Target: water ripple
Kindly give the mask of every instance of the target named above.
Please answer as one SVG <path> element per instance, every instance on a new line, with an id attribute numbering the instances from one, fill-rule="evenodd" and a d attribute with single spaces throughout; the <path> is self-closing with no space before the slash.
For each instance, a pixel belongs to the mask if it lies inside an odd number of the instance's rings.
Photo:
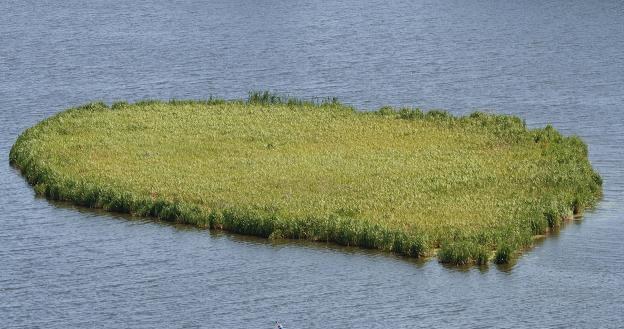
<path id="1" fill-rule="evenodd" d="M 536 1 L 354 1 L 212 1 L 208 2 L 150 1 L 10 1 L 0 1 L 0 99 L 0 250 L 0 317 L 3 328 L 134 327 L 214 327 L 271 328 L 274 320 L 284 321 L 287 328 L 542 327 L 618 327 L 623 321 L 624 226 L 620 224 L 624 210 L 624 112 L 620 111 L 624 100 L 624 4 L 620 1 Z M 37 198 L 18 172 L 8 166 L 8 151 L 21 131 L 67 107 L 96 99 L 107 100 L 158 98 L 244 97 L 251 89 L 268 89 L 303 97 L 334 96 L 366 110 L 386 105 L 444 108 L 460 115 L 477 109 L 523 116 L 531 127 L 552 124 L 566 134 L 577 134 L 589 143 L 591 161 L 603 177 L 605 195 L 598 207 L 522 256 L 511 270 L 498 267 L 461 269 L 374 252 L 314 243 L 281 243 L 156 223 L 129 217 L 85 210 Z"/>

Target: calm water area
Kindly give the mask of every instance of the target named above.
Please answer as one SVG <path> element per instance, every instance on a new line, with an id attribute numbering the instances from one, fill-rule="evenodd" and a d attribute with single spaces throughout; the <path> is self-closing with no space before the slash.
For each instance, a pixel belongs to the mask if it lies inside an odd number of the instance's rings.
<path id="1" fill-rule="evenodd" d="M 292 328 L 624 328 L 624 2 L 620 0 L 472 0 L 342 0 L 338 1 L 302 0 L 123 1 L 119 0 L 65 1 L 1 0 L 0 14 L 0 328 L 273 328 L 275 319 Z M 445 109 L 457 115 L 478 110 L 522 116 L 532 128 L 551 124 L 564 133 L 580 135 L 589 145 L 591 162 L 604 178 L 604 197 L 598 207 L 537 244 L 510 267 L 446 267 L 434 260 L 418 261 L 382 253 L 318 243 L 292 242 L 279 243 L 73 207 L 41 199 L 8 162 L 8 152 L 22 130 L 68 107 L 91 101 L 221 97 L 244 98 L 249 90 L 269 90 L 304 98 L 332 96 L 365 110 L 387 105 Z"/>

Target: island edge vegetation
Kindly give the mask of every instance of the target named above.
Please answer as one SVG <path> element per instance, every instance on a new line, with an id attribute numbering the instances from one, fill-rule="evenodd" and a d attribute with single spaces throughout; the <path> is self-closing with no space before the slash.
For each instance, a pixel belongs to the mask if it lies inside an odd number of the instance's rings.
<path id="1" fill-rule="evenodd" d="M 577 136 L 563 136 L 551 126 L 530 130 L 518 117 L 477 112 L 459 118 L 444 111 L 383 107 L 376 111 L 358 111 L 335 100 L 305 101 L 262 92 L 250 94 L 249 100 L 151 101 L 106 103 L 96 102 L 66 110 L 24 131 L 10 151 L 10 163 L 19 169 L 38 194 L 79 205 L 275 239 L 303 239 L 378 249 L 415 257 L 436 255 L 441 262 L 463 264 L 508 263 L 522 249 L 531 246 L 535 237 L 559 226 L 563 220 L 594 206 L 601 194 L 601 177 L 591 168 L 586 144 Z"/>

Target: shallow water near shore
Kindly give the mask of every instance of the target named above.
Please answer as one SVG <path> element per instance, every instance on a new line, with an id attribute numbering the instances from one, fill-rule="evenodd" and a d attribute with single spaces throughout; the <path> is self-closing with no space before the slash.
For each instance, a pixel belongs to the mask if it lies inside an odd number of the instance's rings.
<path id="1" fill-rule="evenodd" d="M 624 152 L 624 37 L 624 2 L 587 0 L 502 2 L 492 1 L 394 1 L 294 2 L 282 1 L 219 1 L 207 2 L 135 1 L 48 2 L 10 1 L 0 2 L 0 100 L 0 328 L 126 327 L 207 327 L 270 328 L 275 320 L 283 321 L 287 328 L 542 327 L 620 328 L 624 319 Z M 604 178 L 604 196 L 598 207 L 539 242 L 509 267 L 448 267 L 433 261 L 412 260 L 383 253 L 318 243 L 276 242 L 168 224 L 53 203 L 34 196 L 34 191 L 8 162 L 9 149 L 22 130 L 63 109 L 89 101 L 222 97 L 241 98 L 251 89 L 267 89 L 303 98 L 333 96 L 359 108 L 405 105 L 446 109 L 457 115 L 478 109 L 521 116 L 531 126 L 554 125 L 561 133 L 580 135 L 589 145 L 591 162 Z"/>

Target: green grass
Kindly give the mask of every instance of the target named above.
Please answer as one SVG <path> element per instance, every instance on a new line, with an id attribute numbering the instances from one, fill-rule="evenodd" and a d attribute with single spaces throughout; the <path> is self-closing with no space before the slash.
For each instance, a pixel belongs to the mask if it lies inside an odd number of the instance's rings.
<path id="1" fill-rule="evenodd" d="M 285 98 L 266 93 L 252 93 L 248 101 L 203 100 L 143 101 L 132 104 L 118 102 L 111 105 L 93 103 L 70 109 L 43 121 L 22 133 L 10 152 L 10 162 L 19 169 L 40 195 L 81 205 L 276 239 L 305 239 L 379 249 L 417 257 L 437 254 L 439 261 L 457 264 L 508 262 L 522 249 L 532 245 L 533 237 L 561 224 L 562 219 L 594 205 L 601 193 L 601 180 L 588 161 L 587 146 L 577 137 L 564 137 L 550 126 L 540 129 L 527 129 L 521 118 L 478 113 L 459 118 L 442 111 L 423 112 L 417 109 L 394 109 L 386 106 L 375 112 L 359 112 L 332 99 L 305 101 Z"/>

